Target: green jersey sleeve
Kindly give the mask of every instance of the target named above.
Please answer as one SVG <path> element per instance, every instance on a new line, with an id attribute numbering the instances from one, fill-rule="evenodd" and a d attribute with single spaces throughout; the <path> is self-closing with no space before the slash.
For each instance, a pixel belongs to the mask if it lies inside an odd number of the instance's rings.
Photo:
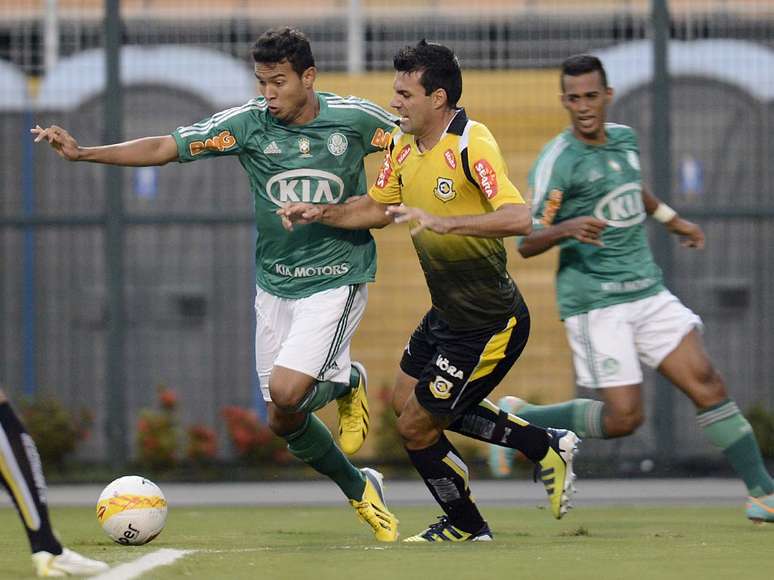
<path id="1" fill-rule="evenodd" d="M 531 200 L 533 216 L 533 228 L 538 229 L 552 225 L 556 219 L 565 198 L 570 192 L 572 177 L 572 166 L 567 156 L 562 156 L 569 144 L 561 134 L 546 145 L 534 164 L 529 174 L 529 192 Z"/>
<path id="2" fill-rule="evenodd" d="M 180 162 L 187 162 L 208 157 L 226 155 L 239 155 L 248 139 L 250 130 L 255 128 L 256 114 L 266 110 L 266 102 L 262 97 L 258 97 L 241 106 L 228 109 L 217 113 L 199 122 L 188 126 L 178 127 L 172 134 L 177 144 Z"/>
<path id="3" fill-rule="evenodd" d="M 368 154 L 385 149 L 390 140 L 390 134 L 397 124 L 397 118 L 377 105 L 365 99 L 353 96 L 341 97 L 331 94 L 326 94 L 327 102 L 329 107 L 340 111 L 347 110 L 348 124 L 360 135 L 364 151 Z"/>
<path id="4" fill-rule="evenodd" d="M 625 151 L 633 151 L 639 155 L 639 142 L 638 137 L 634 129 L 626 125 L 611 123 L 606 123 L 605 126 L 607 135 L 611 145 L 619 148 Z"/>

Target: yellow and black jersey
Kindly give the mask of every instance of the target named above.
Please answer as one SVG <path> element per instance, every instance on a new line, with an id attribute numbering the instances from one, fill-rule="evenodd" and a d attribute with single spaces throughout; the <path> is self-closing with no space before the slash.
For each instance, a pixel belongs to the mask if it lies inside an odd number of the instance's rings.
<path id="1" fill-rule="evenodd" d="M 464 109 L 460 109 L 439 141 L 431 150 L 420 152 L 413 136 L 396 129 L 378 177 L 368 194 L 382 204 L 400 204 L 417 207 L 438 216 L 474 215 L 491 212 L 505 204 L 525 204 L 521 194 L 508 178 L 507 168 L 495 139 L 485 125 L 467 119 Z M 511 315 L 522 299 L 506 268 L 506 253 L 501 239 L 456 235 L 442 235 L 425 229 L 413 237 L 413 242 L 426 278 L 433 304 L 451 328 L 472 328 L 498 324 Z"/>

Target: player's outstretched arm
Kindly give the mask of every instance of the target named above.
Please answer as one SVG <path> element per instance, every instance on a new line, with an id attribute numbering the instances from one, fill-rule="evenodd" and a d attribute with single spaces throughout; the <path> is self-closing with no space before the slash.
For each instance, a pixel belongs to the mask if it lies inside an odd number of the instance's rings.
<path id="1" fill-rule="evenodd" d="M 82 161 L 127 166 L 142 166 L 163 165 L 178 158 L 178 152 L 176 142 L 171 135 L 147 137 L 116 144 L 92 147 L 83 147 L 78 144 L 77 140 L 64 129 L 55 125 L 44 128 L 37 125 L 29 131 L 35 136 L 35 143 L 46 141 L 62 158 L 72 161 Z"/>
<path id="2" fill-rule="evenodd" d="M 684 219 L 679 216 L 677 212 L 663 202 L 649 191 L 643 188 L 642 193 L 643 202 L 647 213 L 657 220 L 664 224 L 667 229 L 672 233 L 681 237 L 681 245 L 691 248 L 703 249 L 705 244 L 705 238 L 703 230 L 699 225 Z"/>
<path id="3" fill-rule="evenodd" d="M 604 221 L 591 216 L 579 216 L 562 222 L 535 230 L 520 241 L 518 249 L 522 257 L 529 258 L 541 254 L 559 243 L 571 238 L 583 243 L 599 246 L 604 246 L 600 238 L 606 225 Z"/>
<path id="4" fill-rule="evenodd" d="M 402 205 L 388 207 L 387 212 L 395 217 L 395 223 L 412 222 L 411 236 L 425 229 L 441 234 L 452 234 L 491 238 L 500 238 L 529 234 L 532 228 L 531 214 L 528 207 L 524 204 L 505 204 L 493 212 L 478 215 L 438 216 L 427 212 L 419 208 Z"/>
<path id="5" fill-rule="evenodd" d="M 277 214 L 281 217 L 283 226 L 287 231 L 292 231 L 294 225 L 300 225 L 318 222 L 327 225 L 344 229 L 362 229 L 381 228 L 392 222 L 392 217 L 386 213 L 387 206 L 376 201 L 368 195 L 363 195 L 350 202 L 339 204 L 315 204 L 299 202 L 290 203 L 277 210 Z"/>

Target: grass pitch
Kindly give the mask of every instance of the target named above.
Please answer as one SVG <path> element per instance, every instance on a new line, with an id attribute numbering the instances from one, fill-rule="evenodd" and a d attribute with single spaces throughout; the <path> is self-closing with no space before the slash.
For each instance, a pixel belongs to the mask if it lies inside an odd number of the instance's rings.
<path id="1" fill-rule="evenodd" d="M 483 510 L 496 537 L 493 543 L 415 545 L 376 543 L 368 527 L 359 523 L 349 506 L 305 508 L 171 508 L 165 531 L 151 544 L 140 547 L 125 547 L 112 543 L 99 528 L 92 510 L 83 508 L 52 509 L 54 522 L 67 547 L 118 566 L 161 548 L 197 550 L 169 566 L 154 569 L 142 578 L 261 579 L 367 580 L 542 579 L 602 580 L 607 579 L 770 579 L 774 577 L 774 525 L 754 526 L 744 518 L 742 507 L 605 507 L 576 509 L 561 521 L 554 521 L 545 510 L 486 506 Z M 0 579 L 32 578 L 26 537 L 13 509 L 0 509 Z M 432 508 L 397 508 L 403 537 L 423 529 L 437 514 Z"/>

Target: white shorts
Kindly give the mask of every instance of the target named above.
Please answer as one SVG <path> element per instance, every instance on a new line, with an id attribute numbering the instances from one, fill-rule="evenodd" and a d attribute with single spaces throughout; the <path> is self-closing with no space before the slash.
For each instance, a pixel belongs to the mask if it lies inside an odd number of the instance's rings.
<path id="1" fill-rule="evenodd" d="M 702 329 L 702 320 L 668 291 L 664 290 L 656 295 L 643 299 L 592 310 L 586 313 L 570 317 L 564 321 L 569 342 L 572 349 L 577 384 L 582 387 L 599 388 L 642 384 L 643 378 L 640 361 L 652 368 L 658 367 L 665 357 L 673 351 L 693 328 Z"/>
<path id="2" fill-rule="evenodd" d="M 279 298 L 256 287 L 255 311 L 256 315 L 256 367 L 264 400 L 271 401 L 269 390 L 269 379 L 274 366 L 282 366 L 305 374 L 320 380 L 348 383 L 351 365 L 350 352 L 351 339 L 364 314 L 368 292 L 366 284 L 341 287 L 317 293 L 302 299 L 291 299 Z"/>

